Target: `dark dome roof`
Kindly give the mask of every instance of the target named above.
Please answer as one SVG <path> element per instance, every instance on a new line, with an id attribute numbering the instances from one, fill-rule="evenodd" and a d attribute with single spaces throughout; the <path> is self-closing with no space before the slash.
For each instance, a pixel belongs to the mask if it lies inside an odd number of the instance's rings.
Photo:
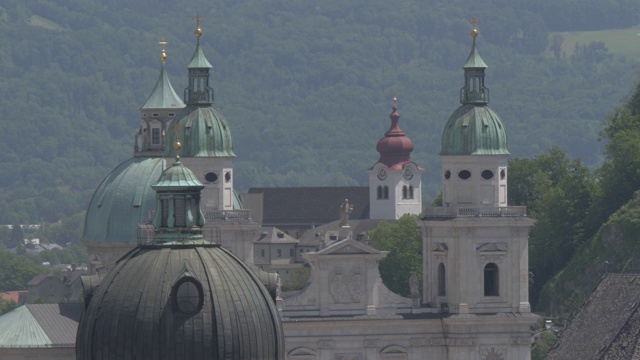
<path id="1" fill-rule="evenodd" d="M 83 241 L 108 242 L 136 242 L 138 225 L 142 223 L 148 223 L 152 212 L 156 211 L 156 201 L 155 192 L 151 187 L 159 178 L 165 166 L 165 161 L 161 158 L 134 157 L 118 165 L 102 182 L 95 191 L 88 208 L 85 219 Z"/>
<path id="2" fill-rule="evenodd" d="M 390 116 L 391 120 L 391 125 L 383 137 L 377 142 L 376 150 L 380 153 L 380 157 L 377 163 L 382 163 L 392 170 L 401 170 L 405 164 L 412 161 L 410 155 L 414 148 L 412 141 L 405 134 L 398 125 L 400 115 L 397 111 L 397 108 L 394 104 L 393 111 Z"/>
<path id="3" fill-rule="evenodd" d="M 178 113 L 173 123 L 178 125 L 178 139 L 182 144 L 180 155 L 186 157 L 234 157 L 232 138 L 230 129 L 226 120 L 220 112 L 212 106 L 189 105 Z M 176 141 L 176 131 L 170 130 L 167 135 L 167 144 L 174 144 Z M 172 146 L 168 146 L 164 156 L 171 157 L 175 157 L 175 150 Z"/>
<path id="4" fill-rule="evenodd" d="M 240 260 L 218 245 L 175 245 L 169 246 L 147 245 L 136 248 L 122 258 L 101 282 L 88 303 L 79 325 L 76 346 L 77 359 L 161 359 L 283 359 L 283 335 L 277 311 L 269 294 L 257 276 Z"/>
<path id="5" fill-rule="evenodd" d="M 507 144 L 507 136 L 500 118 L 488 105 L 464 104 L 457 109 L 450 117 L 445 126 L 442 137 L 442 149 L 440 155 L 508 155 Z"/>

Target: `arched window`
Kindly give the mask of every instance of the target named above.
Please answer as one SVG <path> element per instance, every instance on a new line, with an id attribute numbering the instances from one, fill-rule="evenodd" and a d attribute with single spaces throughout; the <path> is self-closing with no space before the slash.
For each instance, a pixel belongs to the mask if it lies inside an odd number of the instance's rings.
<path id="1" fill-rule="evenodd" d="M 385 185 L 383 191 L 384 189 L 383 193 L 384 191 L 383 197 L 384 199 L 388 199 L 389 197 L 389 189 L 387 185 Z"/>
<path id="2" fill-rule="evenodd" d="M 402 197 L 403 199 L 407 199 L 408 197 L 408 189 L 406 185 L 404 187 L 403 185 L 402 192 Z"/>
<path id="3" fill-rule="evenodd" d="M 445 265 L 441 262 L 438 267 L 438 296 L 446 296 L 446 278 Z"/>
<path id="4" fill-rule="evenodd" d="M 377 189 L 377 199 L 382 199 L 383 197 L 383 191 L 382 186 L 378 186 Z"/>
<path id="5" fill-rule="evenodd" d="M 407 196 L 411 199 L 415 198 L 414 197 L 414 189 L 412 185 L 410 185 L 409 188 L 409 196 Z"/>
<path id="6" fill-rule="evenodd" d="M 484 296 L 499 296 L 499 270 L 498 266 L 494 263 L 488 263 L 484 268 Z"/>

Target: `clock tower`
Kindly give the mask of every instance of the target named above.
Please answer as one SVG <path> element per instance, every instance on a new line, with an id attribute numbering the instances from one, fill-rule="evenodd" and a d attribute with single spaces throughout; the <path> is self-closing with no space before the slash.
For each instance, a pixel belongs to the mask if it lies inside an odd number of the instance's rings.
<path id="1" fill-rule="evenodd" d="M 411 160 L 410 154 L 413 150 L 413 143 L 400 128 L 398 124 L 400 116 L 396 105 L 397 99 L 394 98 L 394 103 L 390 117 L 391 125 L 389 129 L 377 144 L 377 150 L 380 154 L 380 158 L 373 167 L 369 169 L 370 205 L 370 219 L 384 219 L 393 220 L 398 219 L 405 214 L 420 214 L 422 210 L 421 187 L 421 174 L 424 169 Z"/>

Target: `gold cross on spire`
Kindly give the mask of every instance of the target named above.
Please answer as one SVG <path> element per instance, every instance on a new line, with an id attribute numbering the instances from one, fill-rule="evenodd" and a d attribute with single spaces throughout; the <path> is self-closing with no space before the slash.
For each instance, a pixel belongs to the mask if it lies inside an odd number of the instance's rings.
<path id="1" fill-rule="evenodd" d="M 200 21 L 204 19 L 205 18 L 202 18 L 197 14 L 195 18 L 193 19 L 196 23 L 196 27 L 195 34 L 198 39 L 199 39 L 202 33 L 202 31 L 199 25 Z"/>
<path id="2" fill-rule="evenodd" d="M 473 28 L 471 34 L 472 38 L 476 38 L 478 34 L 477 26 L 478 20 L 474 15 L 472 19 L 470 22 L 471 23 Z"/>
<path id="3" fill-rule="evenodd" d="M 163 37 L 161 41 L 158 43 L 161 45 L 162 49 L 161 58 L 162 64 L 165 64 L 167 56 L 166 55 L 165 49 L 165 45 L 167 45 L 167 43 Z"/>

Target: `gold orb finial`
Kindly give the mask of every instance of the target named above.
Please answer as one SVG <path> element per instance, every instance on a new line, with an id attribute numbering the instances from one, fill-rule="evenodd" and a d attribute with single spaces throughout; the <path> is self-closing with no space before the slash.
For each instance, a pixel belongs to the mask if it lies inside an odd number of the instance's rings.
<path id="1" fill-rule="evenodd" d="M 195 15 L 197 16 L 193 19 L 196 21 L 196 29 L 194 33 L 195 33 L 196 38 L 200 38 L 202 34 L 202 30 L 199 25 L 200 20 L 202 20 L 204 19 L 198 16 L 200 15 Z"/>
<path id="2" fill-rule="evenodd" d="M 394 95 L 393 100 L 394 106 L 397 102 L 397 96 L 396 98 Z"/>
<path id="3" fill-rule="evenodd" d="M 470 22 L 472 24 L 473 28 L 471 32 L 471 34 L 472 38 L 476 38 L 478 34 L 477 25 L 478 21 L 476 17 L 474 15 L 472 19 Z"/>
<path id="4" fill-rule="evenodd" d="M 165 46 L 167 43 L 163 37 L 161 41 L 158 43 L 160 44 L 162 48 L 161 53 L 161 59 L 163 65 L 164 63 L 165 65 L 167 56 L 165 50 Z"/>
<path id="5" fill-rule="evenodd" d="M 174 148 L 176 152 L 176 160 L 178 160 L 180 159 L 179 152 L 181 148 L 182 145 L 181 144 L 179 141 L 176 141 L 175 145 L 174 143 Z"/>

